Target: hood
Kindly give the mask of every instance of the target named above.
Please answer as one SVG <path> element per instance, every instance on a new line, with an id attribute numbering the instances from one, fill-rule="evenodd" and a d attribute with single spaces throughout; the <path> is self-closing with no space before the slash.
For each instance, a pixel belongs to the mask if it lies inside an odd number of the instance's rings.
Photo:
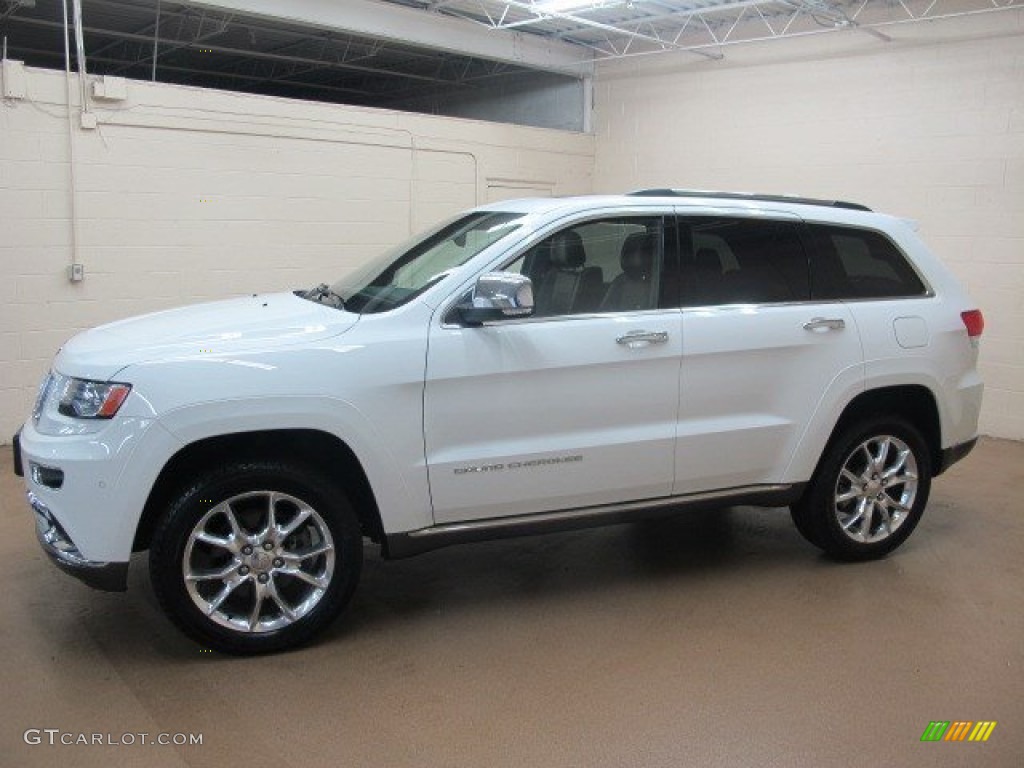
<path id="1" fill-rule="evenodd" d="M 351 328 L 360 316 L 300 298 L 291 293 L 274 293 L 200 304 L 138 316 L 100 326 L 75 336 L 60 350 L 54 368 L 67 375 L 103 380 L 111 378 L 121 369 L 137 363 L 212 355 L 230 355 L 307 344 L 335 336 Z"/>

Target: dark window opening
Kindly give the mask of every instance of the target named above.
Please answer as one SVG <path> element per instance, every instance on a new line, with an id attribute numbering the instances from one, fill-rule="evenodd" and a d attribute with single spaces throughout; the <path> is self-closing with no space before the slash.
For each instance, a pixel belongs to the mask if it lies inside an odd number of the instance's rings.
<path id="1" fill-rule="evenodd" d="M 792 222 L 737 218 L 690 217 L 681 220 L 680 228 L 683 272 L 683 305 L 688 306 L 805 301 L 810 297 L 807 258 L 799 236 L 799 225 Z"/>
<path id="2" fill-rule="evenodd" d="M 807 228 L 809 248 L 812 255 L 811 262 L 812 295 L 817 299 L 851 299 L 905 297 L 925 295 L 927 291 L 923 283 L 896 245 L 884 235 L 875 231 L 816 224 Z"/>
<path id="3" fill-rule="evenodd" d="M 583 129 L 584 88 L 580 77 L 539 71 L 525 66 L 286 21 L 259 17 L 183 2 L 147 0 L 82 0 L 86 70 L 92 74 L 298 99 L 579 131 Z M 0 1 L 0 37 L 6 40 L 7 56 L 33 67 L 64 70 L 64 10 L 60 0 Z M 71 69 L 78 70 L 72 30 Z"/>

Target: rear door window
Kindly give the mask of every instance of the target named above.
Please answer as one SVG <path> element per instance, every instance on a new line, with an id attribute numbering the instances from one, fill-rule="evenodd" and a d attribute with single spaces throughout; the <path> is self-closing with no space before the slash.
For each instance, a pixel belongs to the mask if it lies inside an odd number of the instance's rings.
<path id="1" fill-rule="evenodd" d="M 679 231 L 681 242 L 684 306 L 697 306 L 805 301 L 809 299 L 809 279 L 807 259 L 796 222 L 734 217 L 685 217 L 680 219 Z"/>

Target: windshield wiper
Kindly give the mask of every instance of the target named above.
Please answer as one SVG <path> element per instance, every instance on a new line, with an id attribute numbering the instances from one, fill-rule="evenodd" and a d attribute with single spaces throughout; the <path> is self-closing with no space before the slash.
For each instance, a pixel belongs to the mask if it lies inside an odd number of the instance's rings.
<path id="1" fill-rule="evenodd" d="M 299 294 L 303 298 L 330 306 L 337 309 L 344 309 L 344 299 L 337 293 L 326 283 L 321 283 L 316 286 Z"/>

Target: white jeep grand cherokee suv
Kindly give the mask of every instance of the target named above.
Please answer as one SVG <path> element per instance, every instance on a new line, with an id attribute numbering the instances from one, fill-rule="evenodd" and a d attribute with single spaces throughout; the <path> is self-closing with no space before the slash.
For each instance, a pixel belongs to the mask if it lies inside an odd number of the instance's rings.
<path id="1" fill-rule="evenodd" d="M 16 470 L 24 475 L 42 546 L 59 567 L 102 589 L 124 590 L 131 552 L 148 549 L 152 583 L 163 609 L 184 632 L 206 646 L 234 653 L 270 651 L 305 641 L 339 614 L 357 586 L 365 537 L 393 559 L 460 542 L 635 520 L 698 506 L 786 505 L 807 540 L 839 559 L 877 558 L 899 546 L 918 524 L 935 477 L 974 445 L 982 390 L 975 363 L 984 319 L 960 286 L 903 221 L 845 202 L 648 189 L 631 195 L 503 202 L 463 213 L 329 286 L 187 307 L 112 323 L 78 335 L 62 348 L 15 443 Z"/>

